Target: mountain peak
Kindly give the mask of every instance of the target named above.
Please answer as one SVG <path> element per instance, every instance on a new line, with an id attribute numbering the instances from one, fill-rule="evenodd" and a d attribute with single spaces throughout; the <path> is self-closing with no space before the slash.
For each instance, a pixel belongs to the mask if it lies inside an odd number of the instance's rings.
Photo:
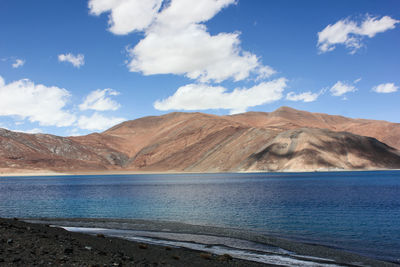
<path id="1" fill-rule="evenodd" d="M 286 106 L 282 106 L 278 108 L 274 111 L 272 112 L 284 112 L 282 111 L 287 112 L 299 112 L 299 110 Z"/>

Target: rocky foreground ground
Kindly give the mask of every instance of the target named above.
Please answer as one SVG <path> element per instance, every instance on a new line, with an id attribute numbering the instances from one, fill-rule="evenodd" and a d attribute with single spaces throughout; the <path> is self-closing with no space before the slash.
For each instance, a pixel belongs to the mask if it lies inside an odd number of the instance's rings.
<path id="1" fill-rule="evenodd" d="M 28 223 L 14 219 L 0 219 L 0 266 L 251 266 L 266 266 L 263 264 L 233 259 L 228 255 L 219 256 L 190 250 L 189 249 L 165 247 L 138 243 L 121 239 L 105 237 L 101 235 L 95 236 L 77 233 L 72 233 L 60 228 L 51 227 L 47 225 L 35 224 Z"/>

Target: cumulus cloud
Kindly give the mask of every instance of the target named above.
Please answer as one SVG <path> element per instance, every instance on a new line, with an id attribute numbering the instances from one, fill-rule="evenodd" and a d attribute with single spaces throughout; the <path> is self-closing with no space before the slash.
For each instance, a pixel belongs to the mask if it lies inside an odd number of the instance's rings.
<path id="1" fill-rule="evenodd" d="M 387 16 L 383 16 L 379 20 L 378 17 L 372 17 L 367 14 L 361 23 L 348 19 L 344 19 L 340 20 L 334 24 L 330 24 L 318 33 L 318 42 L 317 46 L 320 52 L 323 53 L 334 50 L 338 44 L 343 44 L 349 49 L 351 54 L 354 54 L 357 50 L 363 46 L 362 40 L 365 37 L 373 38 L 376 34 L 395 28 L 396 24 L 400 22 L 400 21 Z"/>
<path id="2" fill-rule="evenodd" d="M 240 50 L 238 33 L 221 33 L 212 37 L 205 29 L 204 25 L 192 25 L 187 28 L 173 33 L 162 33 L 156 32 L 148 34 L 145 39 L 141 40 L 135 47 L 128 51 L 132 59 L 128 65 L 130 71 L 137 72 L 141 72 L 145 75 L 160 74 L 173 74 L 184 75 L 192 79 L 197 79 L 201 82 L 213 81 L 218 82 L 231 78 L 236 81 L 243 80 L 253 73 L 267 77 L 275 72 L 270 67 L 268 72 L 260 64 L 256 55 Z"/>
<path id="3" fill-rule="evenodd" d="M 372 88 L 374 89 L 371 89 L 375 92 L 380 93 L 390 93 L 397 92 L 397 91 L 399 87 L 397 85 L 396 87 L 394 83 L 387 83 L 383 84 L 380 84 Z"/>
<path id="4" fill-rule="evenodd" d="M 107 117 L 97 112 L 96 112 L 91 115 L 90 117 L 86 116 L 83 115 L 79 117 L 78 122 L 77 124 L 79 128 L 87 130 L 98 130 L 100 131 L 105 130 L 115 125 L 124 121 L 126 120 L 124 118 L 112 117 Z"/>
<path id="5" fill-rule="evenodd" d="M 356 89 L 355 86 L 352 85 L 341 81 L 339 81 L 333 85 L 330 89 L 331 94 L 334 96 L 341 96 L 349 92 L 353 92 L 357 91 L 357 87 Z"/>
<path id="6" fill-rule="evenodd" d="M 74 67 L 79 68 L 84 65 L 85 61 L 84 60 L 84 56 L 83 54 L 79 54 L 75 55 L 71 53 L 67 53 L 69 54 L 59 54 L 58 56 L 58 60 L 61 62 L 67 62 L 71 63 Z"/>
<path id="7" fill-rule="evenodd" d="M 297 94 L 294 92 L 290 92 L 286 95 L 286 99 L 292 101 L 296 101 L 311 102 L 315 101 L 318 98 L 322 91 L 318 93 L 313 93 L 310 91 L 306 91 L 308 92 L 305 92 Z"/>
<path id="8" fill-rule="evenodd" d="M 14 63 L 12 65 L 13 68 L 17 68 L 21 67 L 25 64 L 25 60 L 20 59 L 16 59 Z"/>
<path id="9" fill-rule="evenodd" d="M 91 0 L 89 3 L 90 13 L 98 15 L 104 12 L 110 12 L 109 22 L 110 26 L 109 30 L 116 34 L 125 34 L 135 31 L 143 31 L 146 35 L 136 46 L 127 49 L 130 58 L 127 65 L 131 72 L 140 72 L 145 75 L 162 74 L 172 74 L 183 75 L 201 82 L 213 81 L 218 82 L 228 79 L 239 81 L 247 78 L 252 74 L 259 78 L 267 78 L 276 72 L 271 67 L 262 65 L 257 56 L 241 49 L 240 44 L 239 33 L 220 33 L 216 35 L 211 35 L 204 24 L 222 9 L 227 6 L 233 4 L 236 0 L 181 0 L 161 1 L 153 0 L 149 1 L 133 0 L 110 1 L 100 0 Z M 131 5 L 135 7 L 130 9 L 122 8 L 123 5 Z M 140 16 L 134 15 L 140 12 Z"/>
<path id="10" fill-rule="evenodd" d="M 148 27 L 154 19 L 161 6 L 162 0 L 113 0 L 89 0 L 89 7 L 90 13 L 97 16 L 105 12 L 110 12 L 109 19 L 109 31 L 115 34 L 122 35 L 127 34 L 133 31 L 142 31 Z"/>
<path id="11" fill-rule="evenodd" d="M 286 87 L 287 81 L 284 77 L 267 82 L 263 82 L 250 88 L 236 88 L 231 92 L 227 92 L 227 89 L 221 86 L 212 86 L 205 84 L 189 84 L 181 87 L 171 96 L 162 100 L 158 100 L 154 103 L 154 107 L 159 110 L 196 110 L 219 109 L 229 109 L 231 114 L 245 112 L 247 108 L 273 102 L 282 98 L 282 93 Z"/>
<path id="12" fill-rule="evenodd" d="M 24 119 L 26 118 L 32 122 L 37 122 L 41 125 L 48 126 L 71 126 L 77 118 L 67 110 L 64 109 L 71 94 L 67 90 L 53 86 L 49 87 L 41 84 L 35 84 L 28 79 L 22 79 L 6 84 L 3 78 L 0 75 L 0 116 L 18 116 Z"/>
<path id="13" fill-rule="evenodd" d="M 82 110 L 90 110 L 88 109 L 100 111 L 113 110 L 117 110 L 120 106 L 120 104 L 110 98 L 109 96 L 114 96 L 119 95 L 119 92 L 109 88 L 103 90 L 99 89 L 95 90 L 90 93 L 86 97 L 82 104 L 79 105 L 79 109 Z"/>

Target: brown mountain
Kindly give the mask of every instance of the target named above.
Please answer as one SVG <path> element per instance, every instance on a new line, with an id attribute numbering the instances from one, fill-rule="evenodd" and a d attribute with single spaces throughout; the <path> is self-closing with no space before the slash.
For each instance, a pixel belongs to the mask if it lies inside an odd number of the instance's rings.
<path id="1" fill-rule="evenodd" d="M 232 116 L 230 116 L 233 120 L 244 123 L 247 123 L 254 127 L 275 127 L 281 129 L 293 129 L 305 127 L 327 129 L 338 132 L 343 131 L 363 136 L 373 137 L 386 144 L 400 150 L 400 123 L 393 123 L 384 121 L 361 119 L 354 119 L 345 117 L 297 110 L 287 107 L 282 107 L 271 113 L 257 112 L 249 112 Z"/>
<path id="2" fill-rule="evenodd" d="M 74 141 L 68 138 L 45 134 L 28 134 L 0 129 L 0 169 L 8 169 L 9 172 L 13 169 L 22 170 L 28 169 L 33 170 L 73 171 L 77 169 L 82 170 L 105 170 L 112 166 L 121 166 L 127 159 L 126 155 L 109 147 L 105 153 L 99 149 L 94 149 Z"/>
<path id="3" fill-rule="evenodd" d="M 59 137 L 51 135 L 18 133 L 0 129 L 0 168 L 7 171 L 20 169 L 66 171 L 126 170 L 135 171 L 243 171 L 341 169 L 359 169 L 400 168 L 400 133 L 400 124 L 381 121 L 358 119 L 301 111 L 285 107 L 269 113 L 253 112 L 229 116 L 220 116 L 198 113 L 171 113 L 161 116 L 146 117 L 119 124 L 102 133 L 76 137 Z"/>

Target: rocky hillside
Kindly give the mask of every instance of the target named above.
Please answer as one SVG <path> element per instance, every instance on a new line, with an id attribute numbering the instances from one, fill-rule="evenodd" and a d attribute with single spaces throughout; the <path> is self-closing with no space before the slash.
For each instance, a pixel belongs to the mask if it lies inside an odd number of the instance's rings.
<path id="1" fill-rule="evenodd" d="M 392 148 L 374 138 L 356 135 L 346 132 L 334 132 L 326 129 L 304 128 L 300 128 L 283 132 L 279 134 L 259 150 L 248 158 L 241 167 L 247 170 L 283 170 L 304 169 L 308 170 L 337 168 L 342 169 L 359 169 L 382 168 L 398 168 L 400 162 L 399 151 Z"/>
<path id="2" fill-rule="evenodd" d="M 193 171 L 206 172 L 229 171 L 262 171 L 336 169 L 357 169 L 400 168 L 400 124 L 381 121 L 354 119 L 296 110 L 287 107 L 283 107 L 271 113 L 253 112 L 229 116 L 219 116 L 200 113 L 171 113 L 161 116 L 146 117 L 122 123 L 102 133 L 76 137 L 59 137 L 51 135 L 18 133 L 0 129 L 0 169 L 26 169 L 64 171 L 122 170 L 143 171 Z"/>
<path id="3" fill-rule="evenodd" d="M 364 119 L 354 119 L 345 117 L 297 110 L 287 107 L 282 107 L 271 113 L 257 112 L 250 112 L 226 117 L 229 117 L 235 121 L 247 124 L 254 127 L 260 127 L 265 128 L 272 127 L 284 130 L 302 128 L 314 128 L 327 129 L 340 132 L 343 131 L 363 136 L 373 137 L 382 142 L 399 150 L 400 150 L 400 123 L 393 123 L 385 121 L 370 120 Z"/>
<path id="4" fill-rule="evenodd" d="M 45 134 L 28 134 L 0 129 L 0 169 L 37 170 L 69 171 L 80 170 L 105 170 L 113 166 L 122 166 L 124 162 L 128 159 L 126 155 L 109 147 L 107 148 L 105 153 L 101 153 L 102 151 L 97 150 L 68 138 Z"/>

